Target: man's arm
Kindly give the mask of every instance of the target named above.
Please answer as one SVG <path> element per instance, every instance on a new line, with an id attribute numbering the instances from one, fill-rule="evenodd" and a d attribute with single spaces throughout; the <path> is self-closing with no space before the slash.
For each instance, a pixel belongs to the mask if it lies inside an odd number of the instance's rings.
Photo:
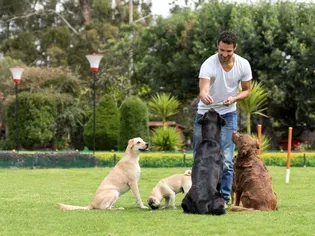
<path id="1" fill-rule="evenodd" d="M 213 103 L 213 100 L 211 96 L 209 95 L 210 81 L 209 79 L 201 78 L 199 80 L 199 86 L 200 92 L 199 97 L 200 95 L 200 100 L 205 104 L 209 104 Z"/>
<path id="2" fill-rule="evenodd" d="M 227 106 L 228 106 L 235 102 L 242 100 L 248 97 L 250 94 L 251 80 L 247 81 L 241 81 L 241 85 L 242 91 L 241 91 L 234 97 L 230 97 L 222 103 Z"/>

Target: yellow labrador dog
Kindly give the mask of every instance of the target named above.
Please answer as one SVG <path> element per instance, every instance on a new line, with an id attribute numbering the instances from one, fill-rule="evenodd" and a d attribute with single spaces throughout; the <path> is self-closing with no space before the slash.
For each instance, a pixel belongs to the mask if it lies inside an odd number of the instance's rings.
<path id="1" fill-rule="evenodd" d="M 168 177 L 159 181 L 158 183 L 152 191 L 149 197 L 148 202 L 149 206 L 154 210 L 159 208 L 161 203 L 162 199 L 165 198 L 165 204 L 163 208 L 167 208 L 170 206 L 174 209 L 176 209 L 175 202 L 175 195 L 181 192 L 185 194 L 188 192 L 191 187 L 192 184 L 191 179 L 191 170 L 187 170 L 184 174 L 176 174 Z"/>
<path id="2" fill-rule="evenodd" d="M 92 201 L 89 205 L 84 207 L 80 206 L 65 205 L 61 203 L 57 203 L 58 207 L 64 210 L 82 210 L 103 209 L 107 209 L 111 210 L 118 209 L 122 210 L 124 208 L 114 208 L 113 205 L 118 199 L 122 195 L 131 189 L 136 199 L 137 204 L 140 208 L 147 209 L 144 205 L 141 199 L 138 186 L 138 181 L 140 177 L 139 153 L 148 149 L 148 144 L 141 139 L 142 138 L 137 137 L 129 140 L 128 145 L 124 154 L 122 158 L 115 166 L 105 178 L 101 184 L 98 188 Z"/>

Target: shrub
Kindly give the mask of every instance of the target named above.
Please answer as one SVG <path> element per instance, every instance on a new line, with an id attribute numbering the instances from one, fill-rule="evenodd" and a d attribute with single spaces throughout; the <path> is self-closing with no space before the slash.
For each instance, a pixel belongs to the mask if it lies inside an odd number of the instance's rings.
<path id="1" fill-rule="evenodd" d="M 100 101 L 97 105 L 96 110 L 96 120 L 95 135 L 96 139 L 95 148 L 97 150 L 109 150 L 113 149 L 117 147 L 119 130 L 120 124 L 120 116 L 119 111 L 113 99 L 110 95 L 104 95 Z M 93 114 L 92 114 L 86 125 L 84 129 L 84 140 L 87 147 L 92 150 L 93 148 Z"/>
<path id="2" fill-rule="evenodd" d="M 261 151 L 262 152 L 266 150 L 270 147 L 271 139 L 270 137 L 263 135 L 262 136 Z M 256 139 L 257 140 L 258 140 L 258 136 L 255 134 L 251 134 L 252 138 Z"/>
<path id="3" fill-rule="evenodd" d="M 112 167 L 123 157 L 123 152 L 111 152 L 98 152 L 94 155 L 98 158 L 95 158 L 90 154 L 75 152 L 59 153 L 27 153 L 21 152 L 18 154 L 15 152 L 0 152 L 0 167 L 3 168 L 17 167 L 28 168 L 52 168 L 56 167 L 60 168 L 81 167 L 86 167 L 101 166 Z M 140 167 L 147 167 L 155 168 L 162 167 L 192 167 L 193 163 L 193 157 L 192 153 L 179 152 L 173 153 L 162 152 L 158 153 L 150 152 L 140 153 Z M 301 167 L 305 165 L 308 167 L 315 167 L 315 152 L 297 153 L 291 153 L 291 167 Z M 263 153 L 262 157 L 266 166 L 286 166 L 287 153 L 273 153 L 269 152 L 267 153 Z"/>
<path id="4" fill-rule="evenodd" d="M 152 138 L 151 142 L 152 150 L 159 151 L 174 151 L 181 147 L 182 145 L 181 139 L 179 133 L 174 129 L 176 128 L 164 126 L 166 127 L 159 127 L 154 129 L 153 131 Z"/>
<path id="5" fill-rule="evenodd" d="M 98 160 L 89 154 L 82 154 L 78 152 L 56 153 L 26 153 L 6 152 L 2 152 L 0 155 L 0 167 L 5 168 L 15 167 L 28 168 L 59 168 L 82 167 L 93 167 L 98 164 Z"/>
<path id="6" fill-rule="evenodd" d="M 298 167 L 299 166 L 304 166 L 304 164 L 307 166 L 315 166 L 315 153 L 308 152 L 302 153 L 304 152 L 292 152 L 291 155 L 290 166 Z M 285 152 L 281 153 L 264 153 L 262 154 L 262 158 L 264 161 L 266 165 L 281 166 L 286 166 L 287 158 L 287 154 L 288 153 Z"/>
<path id="7" fill-rule="evenodd" d="M 140 137 L 147 142 L 149 141 L 149 127 L 148 108 L 146 104 L 138 97 L 129 97 L 123 104 L 121 108 L 120 128 L 119 143 L 119 147 L 118 145 L 119 150 L 125 150 L 129 139 L 137 137 Z"/>
<path id="8" fill-rule="evenodd" d="M 87 116 L 88 112 L 84 109 L 85 107 L 80 105 L 76 98 L 74 102 L 73 96 L 64 93 L 62 94 L 54 95 L 56 103 L 57 116 L 56 117 L 56 125 L 55 130 L 54 145 L 56 148 L 61 149 L 69 148 L 69 144 L 76 144 L 73 148 L 79 149 L 77 144 L 81 141 L 83 144 L 81 144 L 81 149 L 84 149 L 83 132 L 83 125 L 87 120 Z M 74 133 L 78 136 L 74 138 Z M 77 131 L 81 131 L 80 133 L 76 133 Z M 74 139 L 72 143 L 72 138 Z"/>
<path id="9" fill-rule="evenodd" d="M 155 168 L 162 167 L 191 167 L 193 162 L 193 159 L 192 154 L 183 153 L 177 152 L 179 153 L 166 153 L 164 152 L 160 153 L 144 152 L 140 154 L 140 158 L 139 162 L 141 167 L 151 167 Z M 112 166 L 116 163 L 122 158 L 123 154 L 122 152 L 103 152 L 99 153 L 99 151 L 96 155 L 96 156 L 99 160 L 99 165 L 102 166 Z"/>
<path id="10" fill-rule="evenodd" d="M 56 116 L 55 105 L 54 99 L 52 99 L 46 95 L 37 93 L 32 93 L 24 92 L 19 94 L 18 100 L 19 104 L 19 132 L 20 142 L 21 146 L 27 149 L 33 149 L 36 145 L 40 144 L 51 143 L 54 136 L 55 120 Z M 15 99 L 8 103 L 6 111 L 6 116 L 8 120 L 9 138 L 11 140 L 15 140 L 16 136 L 15 129 L 16 131 L 16 112 Z"/>
<path id="11" fill-rule="evenodd" d="M 0 140 L 0 150 L 12 150 L 16 148 L 15 146 L 16 146 L 15 140 Z"/>

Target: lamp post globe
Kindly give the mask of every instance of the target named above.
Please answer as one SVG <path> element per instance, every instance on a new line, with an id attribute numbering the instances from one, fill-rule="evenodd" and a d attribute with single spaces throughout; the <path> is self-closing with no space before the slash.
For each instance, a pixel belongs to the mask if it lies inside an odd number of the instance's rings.
<path id="1" fill-rule="evenodd" d="M 101 60 L 104 55 L 105 54 L 98 54 L 94 53 L 94 54 L 85 55 L 88 60 L 90 64 L 90 68 L 93 76 L 93 156 L 95 155 L 96 131 L 96 91 L 95 93 L 96 87 L 96 74 L 99 70 L 99 65 Z"/>
<path id="2" fill-rule="evenodd" d="M 13 81 L 15 85 L 16 103 L 16 151 L 18 152 L 20 147 L 19 134 L 19 116 L 18 118 L 19 110 L 18 93 L 18 85 L 19 85 L 21 81 L 21 77 L 24 70 L 22 67 L 12 67 L 10 69 L 12 76 Z"/>
<path id="3" fill-rule="evenodd" d="M 90 64 L 91 71 L 93 74 L 98 72 L 99 68 L 99 65 L 101 60 L 104 55 L 105 54 L 97 54 L 96 53 L 92 54 L 86 55 L 86 57 L 88 60 Z"/>
<path id="4" fill-rule="evenodd" d="M 24 68 L 18 67 L 14 67 L 10 68 L 10 69 L 12 76 L 14 84 L 18 84 L 20 83 L 22 74 L 24 70 Z"/>

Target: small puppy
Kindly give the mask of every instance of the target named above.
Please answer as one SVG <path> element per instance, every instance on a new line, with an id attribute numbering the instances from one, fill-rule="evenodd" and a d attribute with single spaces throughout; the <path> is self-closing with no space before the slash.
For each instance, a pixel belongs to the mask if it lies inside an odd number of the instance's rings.
<path id="1" fill-rule="evenodd" d="M 140 208 L 147 209 L 144 205 L 141 199 L 138 187 L 138 182 L 140 177 L 139 154 L 142 151 L 146 151 L 148 148 L 148 144 L 138 137 L 139 138 L 129 139 L 127 147 L 123 157 L 115 166 L 105 178 L 99 187 L 96 192 L 93 200 L 89 205 L 84 207 L 80 206 L 65 205 L 61 203 L 57 203 L 58 207 L 64 210 L 82 210 L 103 209 L 116 210 L 113 205 L 118 199 L 122 195 L 131 189 L 136 199 L 137 204 Z M 124 208 L 116 208 L 121 210 Z"/>
<path id="2" fill-rule="evenodd" d="M 176 174 L 168 177 L 159 181 L 158 183 L 152 191 L 149 197 L 148 202 L 149 206 L 154 210 L 159 208 L 162 200 L 164 197 L 165 201 L 165 205 L 161 208 L 163 209 L 166 208 L 170 206 L 174 209 L 176 209 L 175 202 L 175 195 L 181 192 L 185 194 L 188 192 L 191 186 L 191 170 L 187 170 L 184 174 Z"/>

